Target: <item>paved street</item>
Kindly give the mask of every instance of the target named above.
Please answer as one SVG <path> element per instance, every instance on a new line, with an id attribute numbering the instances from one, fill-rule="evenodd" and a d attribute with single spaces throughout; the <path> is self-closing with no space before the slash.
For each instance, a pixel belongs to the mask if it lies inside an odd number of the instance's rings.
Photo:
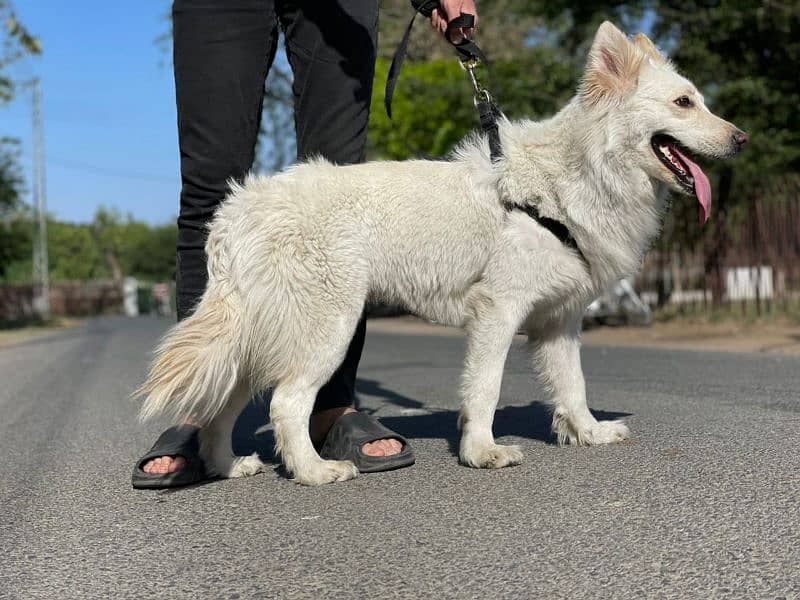
<path id="1" fill-rule="evenodd" d="M 126 396 L 141 381 L 150 349 L 169 323 L 166 319 L 96 319 L 79 328 L 0 350 L 0 598 L 669 598 L 800 598 L 800 397 L 800 357 L 587 347 L 583 354 L 591 406 L 601 418 L 626 416 L 635 437 L 629 444 L 589 449 L 554 446 L 548 434 L 549 421 L 531 377 L 521 341 L 509 356 L 495 432 L 502 443 L 521 443 L 526 459 L 521 466 L 488 473 L 459 466 L 455 455 L 457 387 L 464 342 L 461 337 L 370 333 L 358 383 L 363 407 L 412 440 L 419 459 L 415 467 L 319 488 L 298 487 L 275 470 L 246 480 L 220 481 L 172 492 L 136 492 L 129 487 L 133 460 L 151 445 L 164 423 L 137 424 L 137 404 Z M 253 406 L 240 420 L 235 447 L 242 455 L 255 449 L 271 461 L 272 431 L 255 434 L 267 409 Z"/>

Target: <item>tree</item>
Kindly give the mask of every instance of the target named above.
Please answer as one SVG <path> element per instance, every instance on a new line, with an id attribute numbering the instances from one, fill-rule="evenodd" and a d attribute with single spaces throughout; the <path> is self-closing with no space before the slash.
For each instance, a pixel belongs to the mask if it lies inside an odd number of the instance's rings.
<path id="1" fill-rule="evenodd" d="M 120 283 L 124 277 L 132 276 L 145 281 L 169 281 L 174 280 L 177 227 L 173 224 L 152 227 L 129 216 L 125 218 L 113 211 L 100 206 L 91 224 L 74 224 L 50 220 L 48 226 L 50 257 L 50 273 L 52 281 L 103 279 L 111 278 Z M 15 282 L 20 280 L 16 275 L 21 272 L 29 273 L 29 253 L 25 259 L 11 264 L 7 281 Z"/>
<path id="2" fill-rule="evenodd" d="M 102 251 L 98 246 L 90 224 L 72 224 L 49 220 L 48 227 L 50 273 L 51 281 L 105 279 L 109 277 L 110 271 Z"/>
<path id="3" fill-rule="evenodd" d="M 31 242 L 31 231 L 25 219 L 25 209 L 22 203 L 23 179 L 19 169 L 16 149 L 17 141 L 2 135 L 0 130 L 0 278 L 5 277 L 10 264 L 21 259 L 32 251 Z M 0 19 L 4 21 L 0 34 L 0 107 L 12 99 L 16 91 L 15 83 L 7 74 L 7 66 L 27 54 L 38 54 L 42 51 L 39 42 L 16 18 L 5 1 L 0 0 Z"/>
<path id="4" fill-rule="evenodd" d="M 42 49 L 39 39 L 32 35 L 23 24 L 19 22 L 6 1 L 0 0 L 0 17 L 4 22 L 4 28 L 0 30 L 0 79 L 0 103 L 6 103 L 15 96 L 15 83 L 6 73 L 6 68 L 12 63 L 29 54 L 41 54 Z"/>
<path id="5" fill-rule="evenodd" d="M 120 248 L 120 263 L 125 274 L 144 280 L 153 282 L 174 280 L 176 263 L 177 227 L 173 224 L 152 227 L 140 222 L 130 219 L 123 227 L 123 236 Z"/>
<path id="6" fill-rule="evenodd" d="M 724 287 L 723 261 L 726 248 L 730 245 L 732 226 L 751 215 L 749 207 L 756 198 L 781 201 L 781 190 L 793 190 L 796 186 L 786 184 L 787 174 L 797 173 L 800 168 L 800 115 L 800 87 L 796 72 L 800 63 L 800 4 L 796 2 L 761 2 L 734 0 L 712 1 L 702 0 L 659 0 L 656 4 L 655 34 L 680 68 L 705 92 L 707 104 L 717 113 L 751 133 L 750 146 L 733 162 L 713 167 L 713 179 L 716 183 L 715 200 L 712 212 L 712 226 L 705 235 L 706 272 L 711 275 L 711 286 L 715 304 L 721 303 Z"/>
<path id="7" fill-rule="evenodd" d="M 638 23 L 643 13 L 644 2 L 586 2 L 499 0 L 479 3 L 481 19 L 476 39 L 492 62 L 490 72 L 481 74 L 504 113 L 511 118 L 525 117 L 534 118 L 552 115 L 572 96 L 583 68 L 586 50 L 596 27 L 605 18 L 613 18 L 622 23 Z M 407 0 L 389 0 L 382 11 L 379 54 L 371 112 L 369 146 L 371 157 L 400 159 L 415 156 L 441 156 L 478 124 L 472 101 L 472 89 L 460 68 L 452 48 L 419 17 L 412 33 L 407 57 L 398 82 L 393 103 L 394 120 L 387 119 L 383 105 L 384 89 L 389 62 L 413 12 Z"/>

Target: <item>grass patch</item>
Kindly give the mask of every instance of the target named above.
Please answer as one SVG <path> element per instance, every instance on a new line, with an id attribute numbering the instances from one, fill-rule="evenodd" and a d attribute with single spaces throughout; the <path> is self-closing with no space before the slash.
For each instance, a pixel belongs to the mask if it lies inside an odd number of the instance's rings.
<path id="1" fill-rule="evenodd" d="M 737 325 L 745 328 L 765 326 L 795 326 L 800 325 L 800 302 L 794 301 L 786 303 L 776 302 L 770 304 L 762 303 L 760 309 L 754 301 L 745 303 L 741 302 L 733 302 L 726 306 L 715 308 L 711 307 L 703 308 L 702 304 L 692 305 L 668 305 L 654 312 L 654 321 L 658 323 L 677 323 L 704 325 Z"/>
<path id="2" fill-rule="evenodd" d="M 54 317 L 49 319 L 0 320 L 0 347 L 12 345 L 34 338 L 77 326 L 82 322 L 77 319 L 66 317 Z"/>
<path id="3" fill-rule="evenodd" d="M 39 317 L 32 317 L 23 319 L 11 320 L 0 319 L 0 331 L 11 331 L 29 328 L 56 328 L 64 326 L 67 319 L 60 317 L 53 317 L 46 319 Z"/>

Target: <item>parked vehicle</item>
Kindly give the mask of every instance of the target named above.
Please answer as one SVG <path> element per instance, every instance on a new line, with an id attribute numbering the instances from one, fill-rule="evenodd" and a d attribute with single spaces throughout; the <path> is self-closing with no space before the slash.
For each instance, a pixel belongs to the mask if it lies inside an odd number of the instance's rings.
<path id="1" fill-rule="evenodd" d="M 630 281 L 626 279 L 621 279 L 607 293 L 593 301 L 587 309 L 584 315 L 584 326 L 589 327 L 593 325 L 623 325 L 646 326 L 652 322 L 652 312 L 647 304 L 643 302 L 634 289 Z"/>

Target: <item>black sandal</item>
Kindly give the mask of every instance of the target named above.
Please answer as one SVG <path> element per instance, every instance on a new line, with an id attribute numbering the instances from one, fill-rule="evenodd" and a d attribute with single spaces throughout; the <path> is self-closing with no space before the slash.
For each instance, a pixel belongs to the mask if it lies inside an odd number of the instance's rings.
<path id="1" fill-rule="evenodd" d="M 208 478 L 203 462 L 199 455 L 198 428 L 186 425 L 172 427 L 163 432 L 149 451 L 136 462 L 132 476 L 132 486 L 137 489 L 162 489 L 180 487 L 204 481 Z M 182 456 L 186 462 L 185 466 L 176 472 L 165 474 L 149 474 L 143 471 L 142 466 L 151 459 L 165 456 Z"/>
<path id="2" fill-rule="evenodd" d="M 415 464 L 415 455 L 408 442 L 404 437 L 392 431 L 381 424 L 374 418 L 361 412 L 352 412 L 339 417 L 331 428 L 327 435 L 320 451 L 320 456 L 325 459 L 340 460 L 351 460 L 361 473 L 366 473 L 388 471 L 409 466 Z M 363 453 L 362 448 L 364 444 L 377 441 L 382 439 L 396 439 L 402 443 L 403 447 L 398 454 L 380 457 L 376 456 L 369 456 Z"/>

